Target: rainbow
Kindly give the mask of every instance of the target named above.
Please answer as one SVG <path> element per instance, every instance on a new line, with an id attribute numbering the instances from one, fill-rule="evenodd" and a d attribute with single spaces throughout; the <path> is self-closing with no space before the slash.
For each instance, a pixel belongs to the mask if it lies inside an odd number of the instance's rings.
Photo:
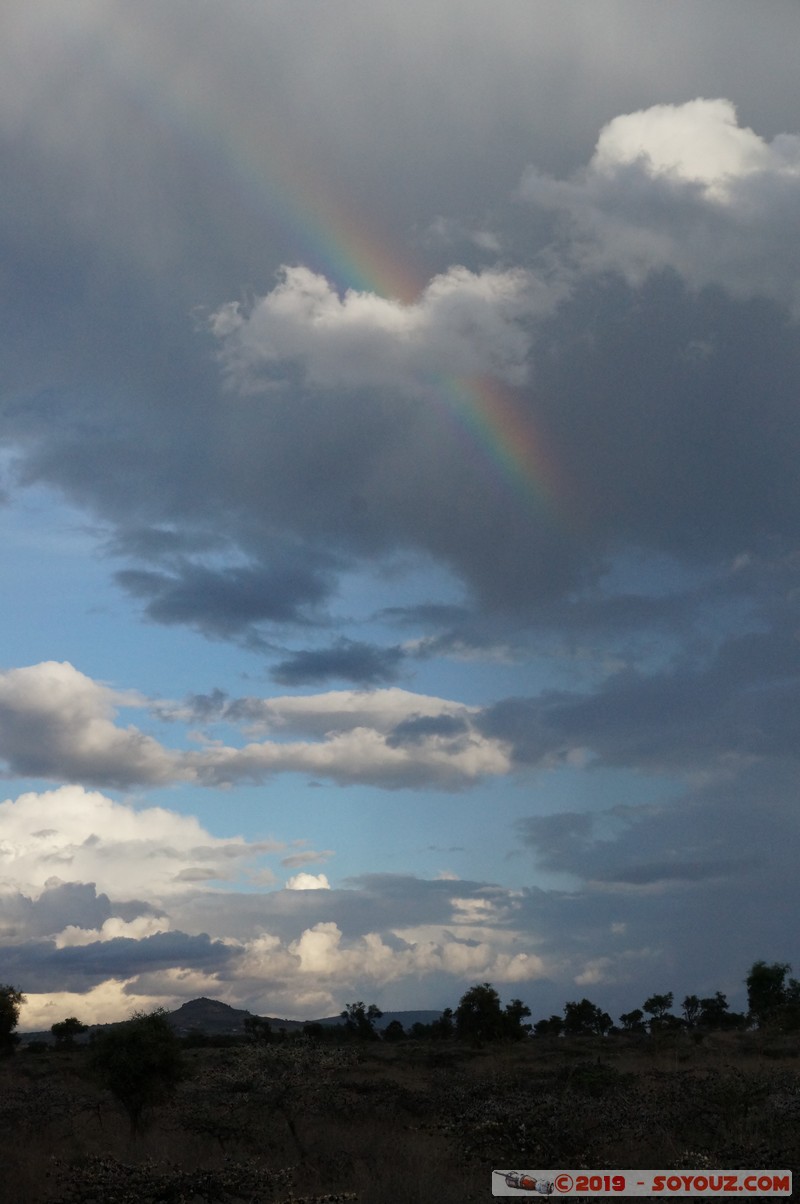
<path id="1" fill-rule="evenodd" d="M 281 136 L 278 120 L 260 112 L 244 112 L 229 99 L 225 89 L 208 89 L 209 59 L 174 58 L 168 45 L 149 28 L 147 8 L 114 6 L 72 20 L 81 22 L 86 55 L 103 66 L 117 87 L 121 86 L 156 125 L 168 124 L 202 164 L 219 163 L 242 205 L 281 224 L 311 268 L 324 274 L 340 289 L 375 293 L 409 306 L 422 294 L 426 281 L 423 273 L 391 249 L 391 241 L 339 199 L 330 183 L 313 176 Z M 443 377 L 438 384 L 443 406 L 497 471 L 501 481 L 529 506 L 565 514 L 569 508 L 556 460 L 519 394 L 494 377 Z"/>
<path id="2" fill-rule="evenodd" d="M 446 382 L 446 393 L 459 420 L 488 459 L 499 471 L 500 479 L 530 504 L 538 508 L 552 508 L 567 495 L 558 473 L 556 460 L 547 446 L 542 432 L 535 429 L 529 417 L 522 409 L 518 395 L 496 377 L 481 376 L 469 378 L 449 378 Z"/>

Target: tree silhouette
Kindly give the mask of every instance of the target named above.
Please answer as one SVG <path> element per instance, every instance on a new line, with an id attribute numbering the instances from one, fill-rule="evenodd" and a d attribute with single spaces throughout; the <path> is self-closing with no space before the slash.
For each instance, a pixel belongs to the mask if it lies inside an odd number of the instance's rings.
<path id="1" fill-rule="evenodd" d="M 749 1017 L 759 1028 L 770 1027 L 793 1029 L 800 1027 L 800 982 L 792 977 L 786 982 L 786 976 L 792 967 L 787 963 L 767 963 L 761 960 L 753 964 L 746 978 Z"/>
<path id="2" fill-rule="evenodd" d="M 524 1022 L 531 1014 L 530 1008 L 519 999 L 515 998 L 508 1003 L 503 1011 L 504 1034 L 514 1040 L 521 1040 L 531 1032 L 531 1024 Z"/>
<path id="3" fill-rule="evenodd" d="M 459 1039 L 471 1041 L 478 1045 L 503 1037 L 504 1023 L 498 992 L 486 981 L 469 988 L 462 997 L 455 1012 L 456 1031 Z"/>
<path id="4" fill-rule="evenodd" d="M 25 1002 L 25 996 L 12 985 L 0 986 L 0 1055 L 6 1055 L 12 1053 L 19 1040 L 18 1036 L 14 1031 L 18 1023 L 21 1004 Z"/>
<path id="5" fill-rule="evenodd" d="M 348 1003 L 345 1008 L 340 1014 L 345 1023 L 345 1028 L 350 1035 L 360 1040 L 375 1040 L 379 1038 L 375 1030 L 375 1022 L 382 1017 L 382 1012 L 375 1004 L 371 1004 L 367 1007 L 362 1000 L 354 1003 Z"/>
<path id="6" fill-rule="evenodd" d="M 726 996 L 718 990 L 713 997 L 704 998 L 700 1000 L 700 1012 L 697 1023 L 702 1027 L 709 1028 L 727 1028 L 729 1016 L 729 1006 Z"/>
<path id="7" fill-rule="evenodd" d="M 762 959 L 753 964 L 745 980 L 747 989 L 748 1009 L 751 1018 L 760 1028 L 776 1020 L 779 1012 L 785 1001 L 786 994 L 785 979 L 791 967 L 788 963 L 776 963 L 768 964 Z"/>
<path id="8" fill-rule="evenodd" d="M 454 1036 L 455 1030 L 454 1011 L 450 1008 L 446 1008 L 438 1019 L 435 1020 L 428 1026 L 430 1035 L 434 1040 L 449 1040 Z"/>
<path id="9" fill-rule="evenodd" d="M 660 1020 L 664 1018 L 673 1004 L 673 993 L 670 992 L 665 994 L 652 996 L 644 1002 L 643 1009 L 656 1020 Z"/>
<path id="10" fill-rule="evenodd" d="M 407 1037 L 402 1022 L 394 1018 L 386 1027 L 383 1033 L 383 1040 L 390 1043 L 404 1040 Z"/>
<path id="11" fill-rule="evenodd" d="M 604 1012 L 596 1005 L 585 997 L 579 1002 L 571 1001 L 566 1003 L 564 1007 L 564 1032 L 568 1035 L 586 1035 L 591 1034 L 604 1035 L 612 1028 L 613 1023 L 608 1013 Z"/>
<path id="12" fill-rule="evenodd" d="M 621 1014 L 619 1018 L 624 1030 L 630 1032 L 645 1032 L 644 1014 L 642 1010 L 637 1008 L 628 1013 Z"/>
<path id="13" fill-rule="evenodd" d="M 55 1040 L 56 1047 L 60 1049 L 70 1049 L 74 1047 L 76 1037 L 88 1031 L 88 1026 L 82 1023 L 75 1017 L 68 1017 L 63 1021 L 53 1024 L 50 1031 Z"/>
<path id="14" fill-rule="evenodd" d="M 558 1037 L 562 1032 L 564 1028 L 564 1020 L 561 1016 L 553 1014 L 547 1019 L 543 1019 L 534 1024 L 533 1028 L 533 1032 L 537 1037 L 548 1036 Z"/>
<path id="15" fill-rule="evenodd" d="M 94 1039 L 90 1049 L 90 1065 L 97 1079 L 115 1096 L 127 1113 L 133 1134 L 140 1129 L 146 1110 L 168 1098 L 173 1092 L 183 1074 L 183 1057 L 179 1039 L 170 1025 L 167 1012 L 162 1008 L 150 1013 L 138 1012 L 127 1022 L 112 1027 Z"/>
<path id="16" fill-rule="evenodd" d="M 697 995 L 687 995 L 682 1002 L 683 1016 L 686 1025 L 693 1028 L 698 1022 L 699 1017 L 701 1013 L 701 1001 Z"/>

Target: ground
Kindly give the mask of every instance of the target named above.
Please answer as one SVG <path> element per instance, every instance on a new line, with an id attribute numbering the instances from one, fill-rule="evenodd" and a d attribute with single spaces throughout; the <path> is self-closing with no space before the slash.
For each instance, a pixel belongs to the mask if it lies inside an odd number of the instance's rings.
<path id="1" fill-rule="evenodd" d="M 88 1077 L 86 1052 L 20 1051 L 0 1063 L 0 1160 L 8 1204 L 282 1204 L 353 1199 L 363 1204 L 452 1204 L 490 1199 L 492 1168 L 735 1168 L 800 1170 L 800 1040 L 749 1034 L 712 1034 L 698 1042 L 689 1036 L 540 1039 L 478 1049 L 450 1044 L 314 1045 L 304 1041 L 275 1045 L 188 1049 L 186 1074 L 172 1099 L 154 1110 L 136 1135 L 118 1104 Z"/>

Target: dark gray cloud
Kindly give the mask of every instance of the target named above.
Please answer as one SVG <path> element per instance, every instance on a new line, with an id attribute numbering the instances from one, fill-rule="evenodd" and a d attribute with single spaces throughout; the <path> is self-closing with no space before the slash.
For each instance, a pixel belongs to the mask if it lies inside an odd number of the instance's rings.
<path id="1" fill-rule="evenodd" d="M 256 630 L 259 623 L 301 623 L 309 621 L 309 613 L 328 597 L 331 589 L 330 579 L 319 570 L 306 566 L 299 561 L 295 563 L 270 562 L 267 566 L 233 566 L 223 569 L 212 569 L 194 564 L 182 564 L 174 574 L 138 569 L 122 570 L 115 574 L 117 580 L 130 594 L 147 600 L 145 614 L 154 621 L 166 624 L 188 624 L 211 636 L 227 638 L 244 638 L 252 644 L 261 642 Z"/>
<path id="2" fill-rule="evenodd" d="M 800 711 L 800 643 L 792 629 L 731 636 L 705 659 L 698 648 L 695 659 L 686 654 L 668 670 L 648 674 L 630 669 L 612 676 L 596 691 L 584 694 L 551 692 L 534 699 L 508 699 L 488 707 L 477 723 L 487 736 L 510 741 L 519 763 L 536 764 L 572 749 L 586 749 L 600 764 L 668 770 L 681 770 L 713 765 L 731 756 L 797 757 L 797 716 Z"/>
<path id="3" fill-rule="evenodd" d="M 623 286 L 609 258 L 600 277 L 571 279 L 572 299 L 501 319 L 484 296 L 477 331 L 492 331 L 492 349 L 528 347 L 534 386 L 522 385 L 515 404 L 553 456 L 550 506 L 528 506 L 499 478 L 489 456 L 420 397 L 358 381 L 367 360 L 390 382 L 398 364 L 373 335 L 325 351 L 351 384 L 301 381 L 322 353 L 319 328 L 272 374 L 272 395 L 223 396 L 210 342 L 189 320 L 193 306 L 213 310 L 245 291 L 266 295 L 281 261 L 332 271 L 318 244 L 267 192 L 246 200 L 234 188 L 261 112 L 282 111 L 269 166 L 248 164 L 249 178 L 268 182 L 280 163 L 288 183 L 315 165 L 322 212 L 338 212 L 335 182 L 358 178 L 360 204 L 385 216 L 398 263 L 412 259 L 407 233 L 442 218 L 474 231 L 494 206 L 500 223 L 526 162 L 566 182 L 589 161 L 601 127 L 620 114 L 706 94 L 735 97 L 760 138 L 773 139 L 797 110 L 789 62 L 780 104 L 759 85 L 748 26 L 693 13 L 690 47 L 677 8 L 645 22 L 635 4 L 582 5 L 569 17 L 561 5 L 513 6 L 500 30 L 474 5 L 463 41 L 463 70 L 441 78 L 437 48 L 452 53 L 448 3 L 431 15 L 379 6 L 358 16 L 361 52 L 323 15 L 325 55 L 311 46 L 276 2 L 267 20 L 238 5 L 227 23 L 204 12 L 201 39 L 187 58 L 188 10 L 142 9 L 136 45 L 159 45 L 158 64 L 144 57 L 156 105 L 139 107 L 103 65 L 104 35 L 87 8 L 58 53 L 43 47 L 48 76 L 63 85 L 57 122 L 46 85 L 20 70 L 43 34 L 22 15 L 13 21 L 4 123 L 10 284 L 6 309 L 10 371 L 3 434 L 19 453 L 20 480 L 51 482 L 116 530 L 109 547 L 140 562 L 118 576 L 156 622 L 191 624 L 211 636 L 256 641 L 258 624 L 297 622 L 330 597 L 335 572 L 320 562 L 321 549 L 334 550 L 341 568 L 413 548 L 456 573 L 486 611 L 516 610 L 544 622 L 556 607 L 585 623 L 659 620 L 656 602 L 595 596 L 611 557 L 622 548 L 668 553 L 697 565 L 797 533 L 797 342 L 777 301 L 730 299 L 724 277 L 701 293 L 671 273 Z M 654 231 L 681 228 L 691 199 L 632 170 L 612 182 Z M 220 138 L 221 172 L 195 153 L 190 120 L 170 81 L 201 76 L 203 113 L 225 113 L 239 140 Z M 542 265 L 541 253 L 571 255 L 569 236 L 556 252 L 540 242 L 554 235 L 540 213 L 516 208 L 517 240 L 503 245 L 505 262 Z M 392 66 L 389 92 L 368 75 L 355 112 L 342 69 L 370 45 Z M 458 320 L 440 306 L 426 328 L 424 345 L 451 362 Z M 796 197 L 789 181 L 763 224 L 778 249 L 794 218 Z M 229 548 L 232 568 L 213 568 L 174 557 L 205 547 Z M 417 187 L 396 186 L 410 136 L 415 147 Z M 652 20 L 658 20 L 660 45 L 680 48 L 642 65 L 642 45 L 652 46 Z M 746 45 L 748 71 L 734 71 L 721 49 Z M 602 51 L 585 56 L 588 29 L 603 30 Z M 451 264 L 434 260 L 415 269 L 420 281 Z M 297 549 L 290 563 L 275 548 L 275 532 Z M 109 21 L 127 29 L 125 6 L 111 5 Z M 539 283 L 548 296 L 560 278 L 552 269 Z M 792 26 L 797 14 L 778 6 L 774 20 Z M 476 130 L 483 148 L 481 173 L 473 167 Z M 213 69 L 201 47 L 215 45 Z M 478 107 L 474 79 L 484 80 Z"/>
<path id="4" fill-rule="evenodd" d="M 84 992 L 111 978 L 128 978 L 138 973 L 182 967 L 213 970 L 224 967 L 235 954 L 231 947 L 220 941 L 213 941 L 205 934 L 192 936 L 179 932 L 164 932 L 137 940 L 121 937 L 86 945 L 59 947 L 51 941 L 31 942 L 0 947 L 0 957 L 9 980 L 24 982 L 26 990 L 37 993 L 67 991 Z"/>
<path id="5" fill-rule="evenodd" d="M 749 903 L 753 914 L 747 928 L 755 933 L 768 916 L 767 929 L 774 927 L 776 900 L 786 891 L 796 895 L 796 882 L 787 882 L 799 823 L 794 801 L 800 777 L 796 763 L 775 759 L 766 763 L 744 757 L 729 764 L 725 773 L 687 790 L 680 797 L 649 804 L 622 804 L 600 811 L 531 816 L 517 823 L 524 841 L 547 868 L 574 875 L 582 884 L 625 892 L 625 888 L 662 888 L 638 899 L 646 909 L 658 897 L 665 907 L 678 906 L 683 886 L 709 890 L 709 899 L 720 890 L 742 889 L 738 912 Z"/>
<path id="6" fill-rule="evenodd" d="M 633 548 L 668 553 L 695 564 L 713 564 L 721 557 L 764 548 L 766 538 L 793 541 L 797 534 L 797 479 L 792 467 L 800 431 L 791 391 L 800 371 L 800 356 L 793 328 L 769 301 L 734 302 L 717 289 L 692 295 L 678 277 L 668 273 L 648 278 L 638 289 L 607 279 L 581 287 L 548 329 L 549 353 L 538 362 L 538 390 L 546 424 L 568 473 L 578 515 L 601 542 L 610 535 Z M 691 347 L 699 342 L 709 353 L 696 359 Z"/>
<path id="7" fill-rule="evenodd" d="M 220 550 L 222 542 L 207 533 L 193 533 L 183 530 L 152 526 L 153 527 L 119 528 L 107 542 L 107 553 L 114 556 L 122 556 L 153 563 L 164 562 L 168 565 L 173 564 L 179 556 Z"/>
<path id="8" fill-rule="evenodd" d="M 390 747 L 400 747 L 422 742 L 430 737 L 443 737 L 449 740 L 466 735 L 470 730 L 469 725 L 463 717 L 452 715 L 440 715 L 436 716 L 414 716 L 398 724 L 387 736 L 386 741 Z"/>
<path id="9" fill-rule="evenodd" d="M 467 621 L 474 617 L 467 607 L 429 602 L 408 606 L 401 606 L 384 608 L 377 614 L 376 618 L 401 627 L 428 628 L 437 629 L 451 627 Z"/>
<path id="10" fill-rule="evenodd" d="M 363 686 L 378 685 L 397 680 L 404 655 L 402 649 L 395 647 L 382 647 L 341 637 L 329 648 L 301 650 L 293 653 L 275 665 L 271 671 L 272 678 L 280 684 L 292 686 L 319 683 L 331 680 L 346 680 Z"/>
<path id="11" fill-rule="evenodd" d="M 658 806 L 635 808 L 622 807 L 601 813 L 565 813 L 531 817 L 518 822 L 523 839 L 536 853 L 541 865 L 551 870 L 576 874 L 586 881 L 624 886 L 668 885 L 692 882 L 750 878 L 763 871 L 768 860 L 768 842 L 760 841 L 760 852 L 738 841 L 721 842 L 713 828 L 711 808 L 698 817 L 695 806 L 678 803 L 667 809 Z M 718 820 L 724 805 L 714 808 Z M 721 844 L 729 845 L 721 855 Z"/>
<path id="12" fill-rule="evenodd" d="M 57 935 L 70 926 L 91 931 L 101 929 L 106 921 L 115 917 L 127 924 L 138 918 L 154 916 L 158 913 L 151 903 L 141 900 L 110 900 L 106 893 L 98 892 L 94 883 L 56 881 L 33 898 L 21 892 L 4 894 L 0 899 L 0 930 L 4 941 L 23 941 Z"/>

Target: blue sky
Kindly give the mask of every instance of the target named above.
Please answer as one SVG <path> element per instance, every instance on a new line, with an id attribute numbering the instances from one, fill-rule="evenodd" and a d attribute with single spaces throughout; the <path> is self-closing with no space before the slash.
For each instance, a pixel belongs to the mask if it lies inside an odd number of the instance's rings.
<path id="1" fill-rule="evenodd" d="M 4 366 L 0 415 L 0 532 L 6 588 L 0 594 L 0 978 L 26 992 L 23 1027 L 42 1028 L 71 1013 L 91 1022 L 206 995 L 262 1013 L 309 1019 L 361 998 L 387 1008 L 452 1006 L 476 980 L 527 1001 L 537 1019 L 586 994 L 616 1016 L 655 992 L 726 993 L 741 1008 L 744 976 L 755 959 L 796 960 L 798 639 L 800 135 L 796 5 L 775 2 L 767 25 L 749 3 L 621 0 L 388 3 L 139 3 L 10 4 L 0 58 L 0 327 Z"/>

